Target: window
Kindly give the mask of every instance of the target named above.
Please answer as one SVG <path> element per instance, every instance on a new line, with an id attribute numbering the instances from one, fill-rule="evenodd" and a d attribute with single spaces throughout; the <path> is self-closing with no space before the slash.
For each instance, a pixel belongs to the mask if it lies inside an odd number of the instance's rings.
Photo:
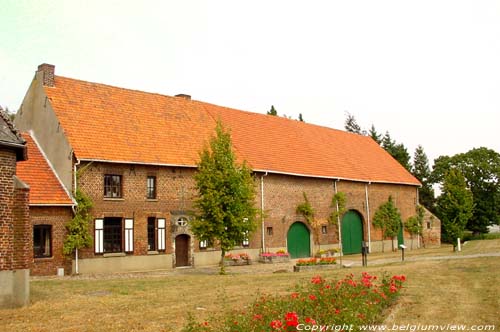
<path id="1" fill-rule="evenodd" d="M 427 222 L 427 229 L 431 229 L 431 222 Z"/>
<path id="2" fill-rule="evenodd" d="M 104 197 L 109 198 L 121 198 L 122 196 L 122 176 L 120 175 L 105 175 L 104 178 Z"/>
<path id="3" fill-rule="evenodd" d="M 147 222 L 147 229 L 148 247 L 148 251 L 155 251 L 156 249 L 156 218 L 154 217 L 148 217 Z"/>
<path id="4" fill-rule="evenodd" d="M 189 220 L 185 217 L 179 217 L 176 222 L 178 226 L 182 226 L 183 227 L 187 225 L 188 221 Z"/>
<path id="5" fill-rule="evenodd" d="M 273 234 L 273 227 L 267 227 L 267 234 L 268 236 L 272 236 Z"/>
<path id="6" fill-rule="evenodd" d="M 322 234 L 327 234 L 328 233 L 327 230 L 327 226 L 326 225 L 322 225 L 322 226 L 321 230 Z"/>
<path id="7" fill-rule="evenodd" d="M 52 225 L 35 225 L 33 229 L 33 242 L 34 258 L 43 258 L 52 256 L 51 247 L 51 237 Z"/>
<path id="8" fill-rule="evenodd" d="M 202 249 L 206 249 L 208 246 L 208 241 L 206 240 L 201 240 L 199 243 L 199 248 Z"/>
<path id="9" fill-rule="evenodd" d="M 122 252 L 122 218 L 110 217 L 108 218 L 104 218 L 103 227 L 103 245 L 104 253 L 115 253 Z"/>
<path id="10" fill-rule="evenodd" d="M 156 199 L 157 195 L 156 190 L 156 176 L 148 176 L 147 179 L 147 199 Z"/>
<path id="11" fill-rule="evenodd" d="M 247 231 L 244 232 L 244 237 L 242 242 L 242 246 L 244 247 L 248 247 L 249 245 L 249 237 L 248 239 L 249 232 Z"/>

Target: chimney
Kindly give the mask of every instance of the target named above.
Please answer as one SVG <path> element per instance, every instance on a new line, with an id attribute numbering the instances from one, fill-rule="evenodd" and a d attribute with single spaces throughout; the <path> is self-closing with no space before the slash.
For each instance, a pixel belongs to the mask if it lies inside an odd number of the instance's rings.
<path id="1" fill-rule="evenodd" d="M 187 100 L 191 100 L 191 96 L 187 94 L 178 94 L 174 96 L 180 98 Z"/>
<path id="2" fill-rule="evenodd" d="M 44 63 L 38 66 L 38 72 L 42 72 L 43 78 L 43 85 L 45 86 L 54 87 L 55 85 L 54 77 L 55 67 L 54 65 Z"/>

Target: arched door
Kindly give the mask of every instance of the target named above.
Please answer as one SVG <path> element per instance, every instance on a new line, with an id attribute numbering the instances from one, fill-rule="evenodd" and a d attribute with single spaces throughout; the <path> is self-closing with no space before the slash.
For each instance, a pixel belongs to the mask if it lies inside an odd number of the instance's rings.
<path id="1" fill-rule="evenodd" d="M 190 237 L 189 235 L 185 234 L 181 234 L 175 237 L 175 263 L 176 267 L 190 266 L 189 259 Z"/>
<path id="2" fill-rule="evenodd" d="M 361 253 L 362 248 L 363 234 L 362 220 L 360 215 L 356 212 L 351 210 L 344 215 L 342 219 L 341 231 L 342 235 L 342 244 L 343 254 L 354 254 Z"/>
<path id="3" fill-rule="evenodd" d="M 287 236 L 287 245 L 291 258 L 301 258 L 310 257 L 310 233 L 307 227 L 301 222 L 296 222 L 290 226 Z"/>

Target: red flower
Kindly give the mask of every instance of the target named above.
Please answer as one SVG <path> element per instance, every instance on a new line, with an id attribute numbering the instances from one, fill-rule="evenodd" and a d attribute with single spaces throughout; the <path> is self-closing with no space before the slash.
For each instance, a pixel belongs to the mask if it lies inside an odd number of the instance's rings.
<path id="1" fill-rule="evenodd" d="M 291 294 L 292 299 L 294 299 L 298 298 L 299 295 L 300 294 L 295 292 Z"/>
<path id="2" fill-rule="evenodd" d="M 305 322 L 311 324 L 315 325 L 316 323 L 317 322 L 313 319 L 309 317 L 306 317 Z"/>
<path id="3" fill-rule="evenodd" d="M 336 309 L 335 312 L 335 314 L 340 314 L 341 310 L 340 312 L 340 309 Z"/>
<path id="4" fill-rule="evenodd" d="M 390 287 L 389 291 L 392 293 L 398 292 L 397 291 L 397 287 L 393 284 L 391 284 Z"/>
<path id="5" fill-rule="evenodd" d="M 315 295 L 311 294 L 309 295 L 309 299 L 313 301 L 318 299 L 317 298 Z"/>
<path id="6" fill-rule="evenodd" d="M 275 320 L 270 323 L 270 327 L 274 329 L 280 329 L 283 325 L 281 321 L 279 320 Z"/>
<path id="7" fill-rule="evenodd" d="M 322 280 L 321 276 L 317 275 L 318 276 L 314 276 L 311 281 L 314 284 L 319 284 L 323 282 L 323 278 Z"/>
<path id="8" fill-rule="evenodd" d="M 298 325 L 299 324 L 298 320 L 298 316 L 297 316 L 296 312 L 289 312 L 285 315 L 286 325 L 288 326 L 292 326 L 294 327 Z"/>
<path id="9" fill-rule="evenodd" d="M 259 314 L 255 314 L 253 317 L 253 320 L 262 320 L 263 316 Z"/>

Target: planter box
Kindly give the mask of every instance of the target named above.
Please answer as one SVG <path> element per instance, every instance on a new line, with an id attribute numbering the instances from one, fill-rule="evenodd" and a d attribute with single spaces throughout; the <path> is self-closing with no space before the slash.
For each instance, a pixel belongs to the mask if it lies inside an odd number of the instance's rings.
<path id="1" fill-rule="evenodd" d="M 251 265 L 252 263 L 251 259 L 244 260 L 242 259 L 234 260 L 230 259 L 232 260 L 224 260 L 224 265 L 227 266 L 236 266 Z"/>
<path id="2" fill-rule="evenodd" d="M 324 264 L 322 265 L 318 264 L 316 265 L 309 265 L 299 266 L 295 265 L 294 268 L 294 272 L 309 271 L 320 270 L 324 270 L 335 269 L 339 267 L 339 265 L 337 264 Z"/>
<path id="3" fill-rule="evenodd" d="M 288 256 L 260 256 L 259 258 L 259 262 L 262 263 L 268 264 L 281 263 L 285 263 L 290 261 L 290 257 Z"/>

